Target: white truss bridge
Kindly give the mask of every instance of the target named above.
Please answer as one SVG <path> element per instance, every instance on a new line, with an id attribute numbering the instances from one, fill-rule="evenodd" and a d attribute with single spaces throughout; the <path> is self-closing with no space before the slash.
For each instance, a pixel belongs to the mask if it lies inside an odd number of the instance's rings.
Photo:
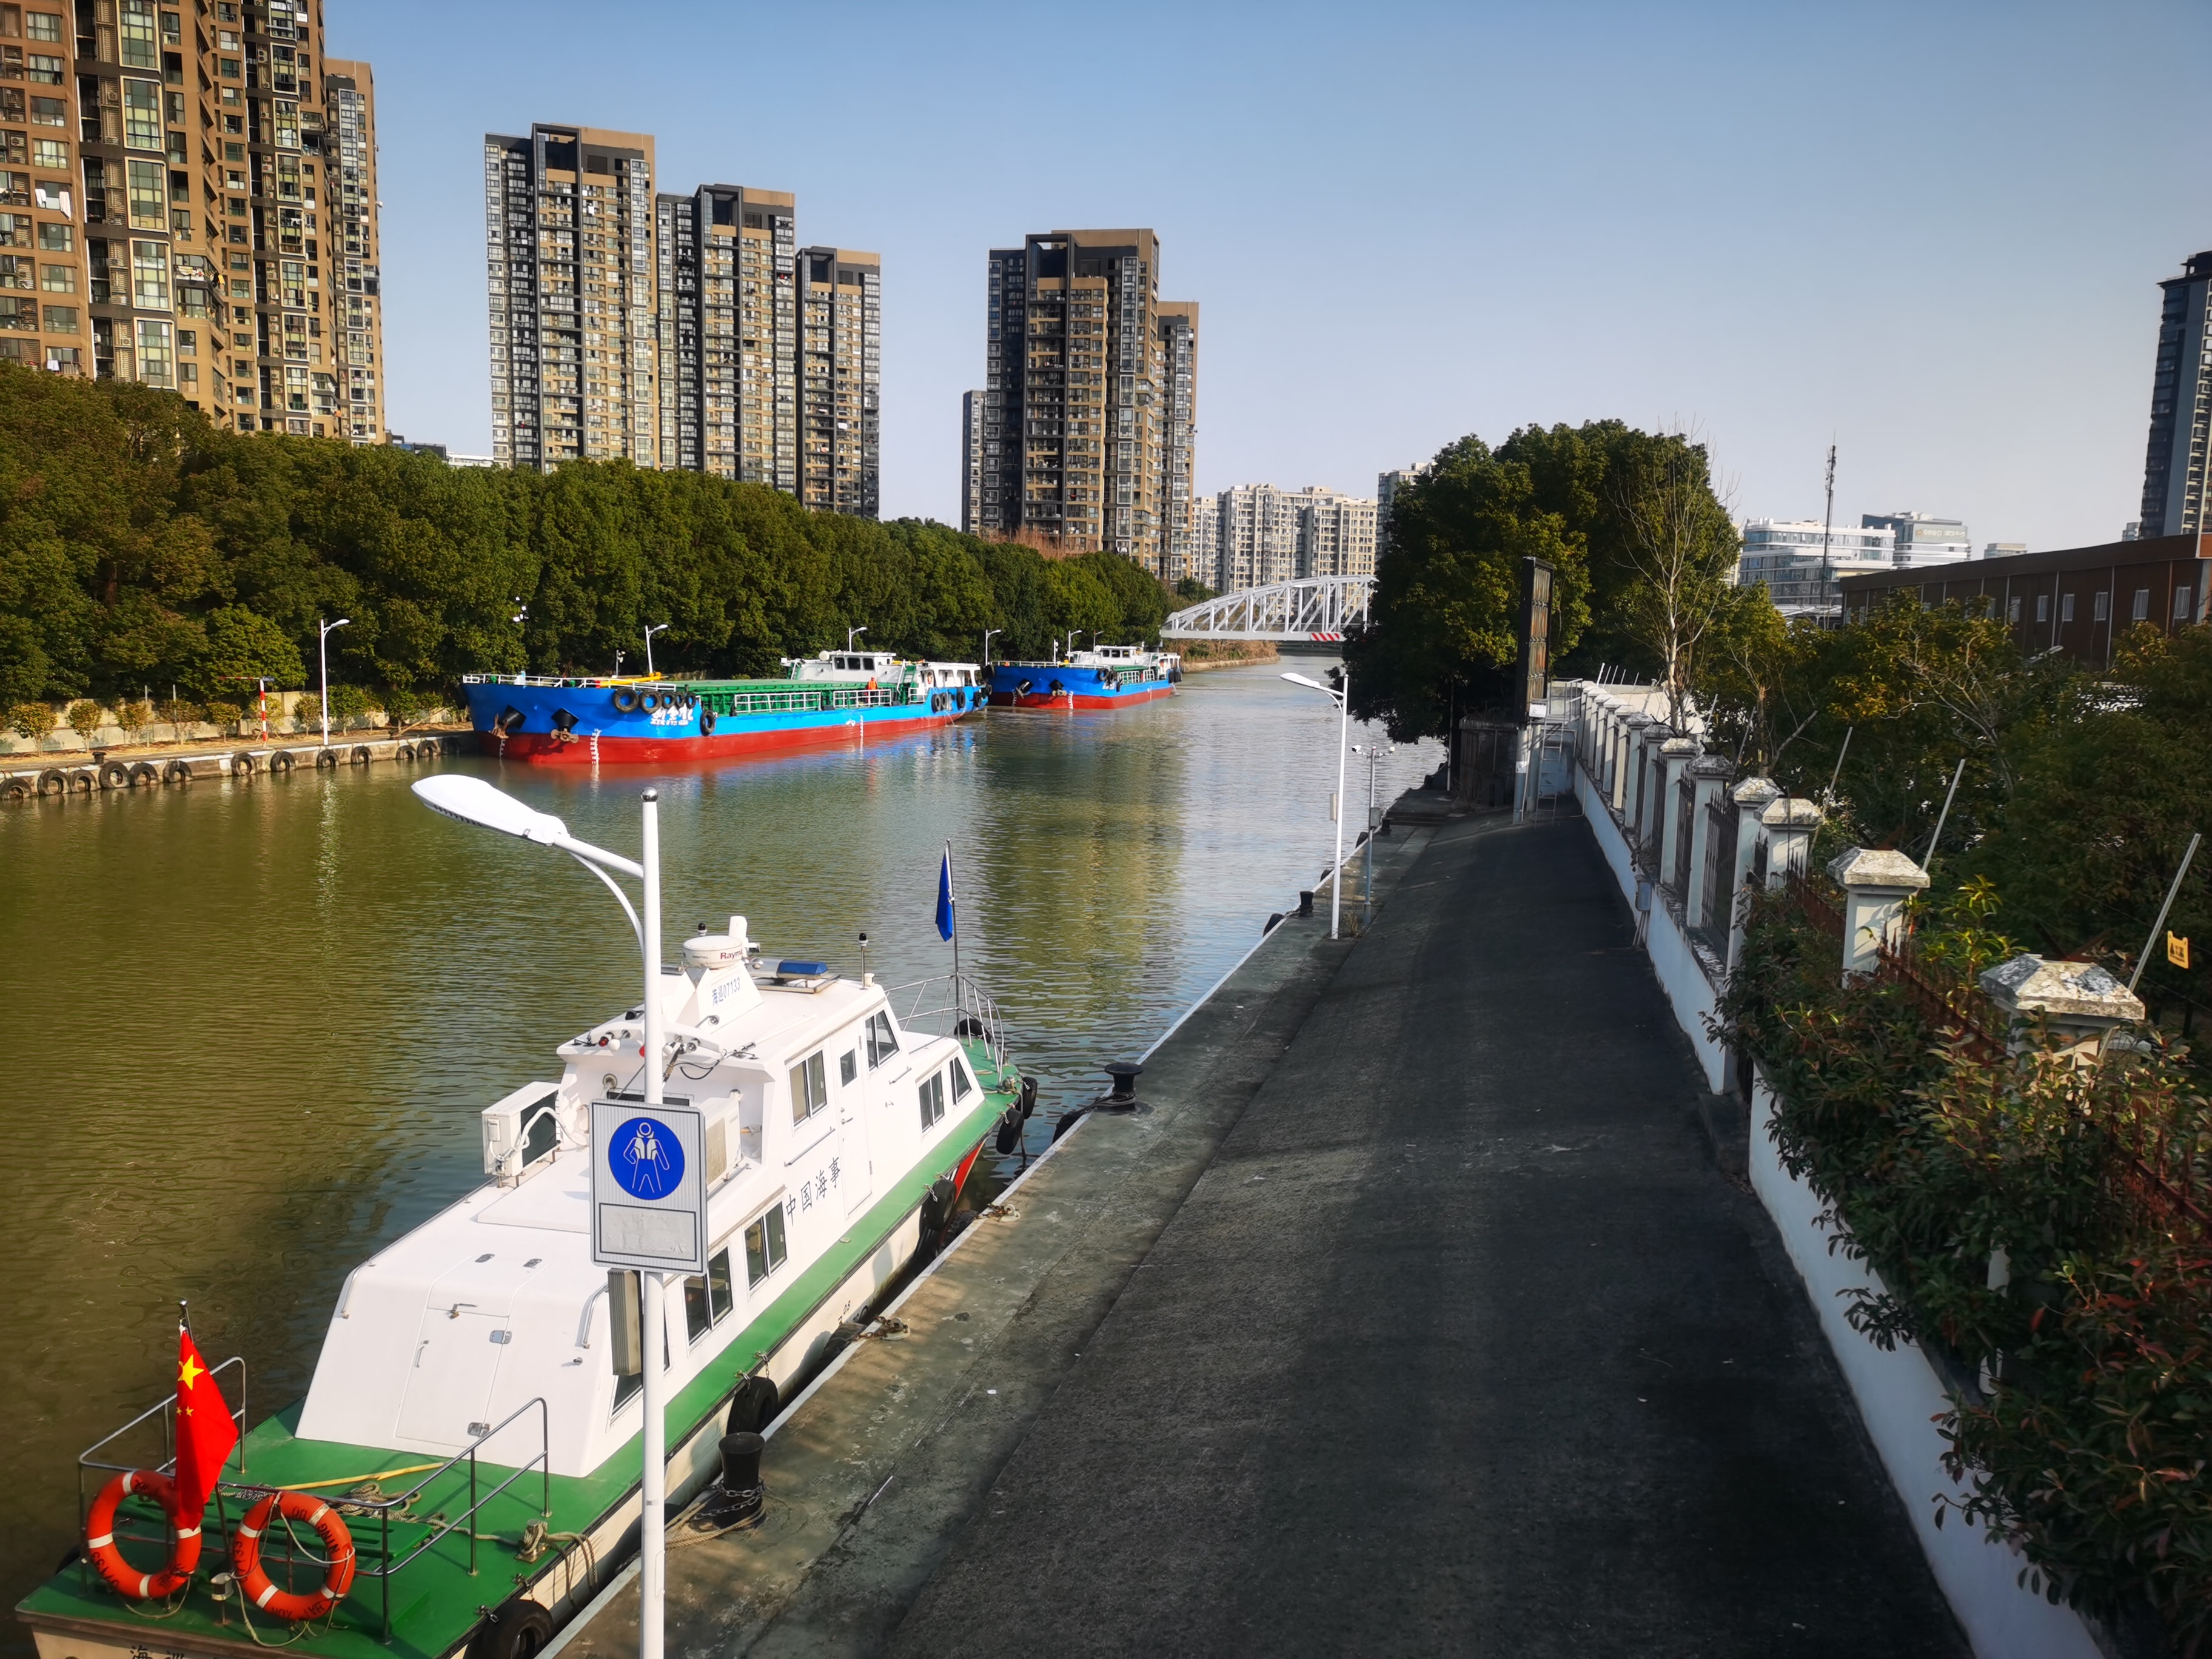
<path id="1" fill-rule="evenodd" d="M 1291 641 L 1337 641 L 1364 624 L 1375 585 L 1371 576 L 1331 576 L 1302 579 L 1228 594 L 1169 615 L 1160 630 L 1164 640 L 1224 640 Z"/>

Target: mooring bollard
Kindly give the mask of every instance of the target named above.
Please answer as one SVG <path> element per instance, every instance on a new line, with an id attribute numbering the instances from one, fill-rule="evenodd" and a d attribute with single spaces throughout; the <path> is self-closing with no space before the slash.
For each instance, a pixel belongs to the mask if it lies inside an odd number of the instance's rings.
<path id="1" fill-rule="evenodd" d="M 718 1443 L 722 1468 L 720 1485 L 702 1502 L 696 1523 L 701 1529 L 725 1530 L 758 1523 L 764 1504 L 764 1486 L 760 1470 L 765 1443 L 763 1436 L 748 1431 L 725 1434 Z"/>
<path id="2" fill-rule="evenodd" d="M 1299 907 L 1297 914 L 1303 917 L 1311 916 L 1314 913 L 1314 892 L 1310 890 L 1301 890 L 1299 893 Z"/>

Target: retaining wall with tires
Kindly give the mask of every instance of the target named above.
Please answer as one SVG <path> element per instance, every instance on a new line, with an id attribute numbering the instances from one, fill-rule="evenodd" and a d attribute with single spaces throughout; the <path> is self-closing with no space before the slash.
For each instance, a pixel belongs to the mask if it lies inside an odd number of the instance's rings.
<path id="1" fill-rule="evenodd" d="M 387 762 L 408 763 L 462 752 L 471 740 L 467 734 L 432 732 L 415 737 L 347 743 L 270 745 L 240 744 L 161 755 L 94 755 L 83 760 L 48 756 L 45 765 L 0 769 L 0 800 L 16 801 L 131 788 L 188 785 L 197 780 L 286 775 L 297 770 L 331 770 Z"/>

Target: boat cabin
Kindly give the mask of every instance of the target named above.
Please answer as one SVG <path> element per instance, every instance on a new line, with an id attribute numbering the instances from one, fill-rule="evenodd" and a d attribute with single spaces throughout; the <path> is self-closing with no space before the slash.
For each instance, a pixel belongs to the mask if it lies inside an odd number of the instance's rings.
<path id="1" fill-rule="evenodd" d="M 641 1430 L 639 1379 L 613 1373 L 607 1271 L 591 1260 L 589 1135 L 592 1100 L 643 1101 L 643 1011 L 640 1005 L 562 1043 L 560 1079 L 521 1087 L 483 1111 L 484 1185 L 377 1252 L 344 1281 L 297 1428 L 299 1436 L 446 1457 L 542 1395 L 554 1474 L 586 1475 Z M 710 1242 L 708 1273 L 670 1286 L 663 1333 L 671 1397 L 710 1373 L 723 1389 L 756 1365 L 787 1320 L 755 1324 L 840 1237 L 898 1206 L 880 1205 L 921 1168 L 939 1168 L 951 1127 L 975 1112 L 981 1086 L 960 1042 L 903 1030 L 882 987 L 832 974 L 820 962 L 763 959 L 736 915 L 725 933 L 686 939 L 681 966 L 664 966 L 658 988 L 669 1045 L 665 1097 L 702 1111 Z M 482 1449 L 491 1461 L 520 1465 L 539 1449 L 538 1413 L 528 1412 Z M 856 1306 L 875 1286 L 862 1276 L 836 1293 Z"/>

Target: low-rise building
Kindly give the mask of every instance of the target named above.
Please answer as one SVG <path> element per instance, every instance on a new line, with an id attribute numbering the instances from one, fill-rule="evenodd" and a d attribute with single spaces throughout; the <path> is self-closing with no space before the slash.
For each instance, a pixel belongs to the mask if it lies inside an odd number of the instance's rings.
<path id="1" fill-rule="evenodd" d="M 1765 586 L 1771 603 L 1788 618 L 1809 616 L 1832 621 L 1841 617 L 1843 600 L 1838 579 L 1845 574 L 1893 568 L 1893 541 L 1888 530 L 1826 526 L 1821 521 L 1752 519 L 1741 525 L 1742 549 L 1736 572 L 1739 586 Z"/>
<path id="2" fill-rule="evenodd" d="M 1970 532 L 1962 520 L 1902 510 L 1890 514 L 1863 514 L 1862 528 L 1887 530 L 1893 537 L 1895 564 L 1903 568 L 1967 560 L 1974 557 Z"/>

